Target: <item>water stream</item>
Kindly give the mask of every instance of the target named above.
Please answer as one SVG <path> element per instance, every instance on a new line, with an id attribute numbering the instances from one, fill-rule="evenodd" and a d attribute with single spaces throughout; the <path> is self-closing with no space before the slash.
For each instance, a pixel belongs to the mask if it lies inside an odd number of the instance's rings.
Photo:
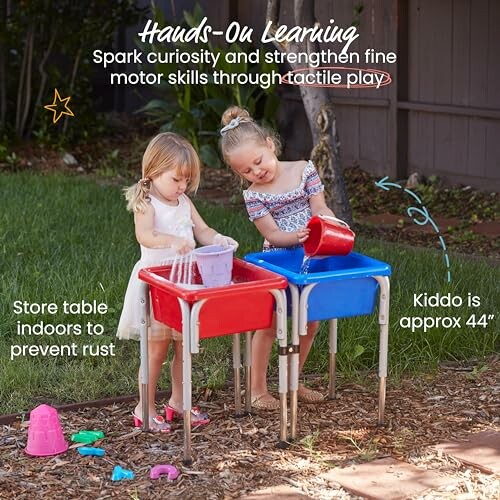
<path id="1" fill-rule="evenodd" d="M 311 258 L 310 256 L 304 255 L 304 256 L 301 268 L 300 269 L 300 274 L 306 274 L 308 273 L 310 264 Z"/>
<path id="2" fill-rule="evenodd" d="M 193 253 L 191 252 L 186 255 L 176 255 L 173 260 L 169 278 L 170 281 L 181 286 L 187 286 L 192 285 L 193 277 Z"/>

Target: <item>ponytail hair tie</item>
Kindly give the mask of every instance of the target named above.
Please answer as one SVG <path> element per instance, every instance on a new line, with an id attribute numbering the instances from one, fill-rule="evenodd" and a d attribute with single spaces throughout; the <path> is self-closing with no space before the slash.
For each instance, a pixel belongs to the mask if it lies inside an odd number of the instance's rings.
<path id="1" fill-rule="evenodd" d="M 220 130 L 220 134 L 221 136 L 228 132 L 228 131 L 233 129 L 239 126 L 239 124 L 246 121 L 241 116 L 237 116 L 237 117 L 232 119 L 229 123 Z"/>
<path id="2" fill-rule="evenodd" d="M 146 178 L 141 178 L 138 182 L 143 186 L 146 188 L 149 188 L 152 181 L 153 180 L 149 177 L 144 177 Z"/>

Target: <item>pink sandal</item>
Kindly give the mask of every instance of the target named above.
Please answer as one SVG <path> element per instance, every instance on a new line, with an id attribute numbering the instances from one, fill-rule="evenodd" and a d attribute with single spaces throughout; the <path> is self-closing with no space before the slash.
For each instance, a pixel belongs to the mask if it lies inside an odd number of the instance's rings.
<path id="1" fill-rule="evenodd" d="M 207 413 L 203 412 L 197 407 L 193 407 L 191 410 L 191 426 L 204 425 L 208 424 L 211 421 Z M 175 419 L 179 418 L 182 419 L 184 414 L 169 405 L 165 405 L 165 414 L 167 422 L 171 422 Z"/>
<path id="2" fill-rule="evenodd" d="M 165 422 L 165 420 L 160 414 L 150 418 L 150 422 L 149 429 L 153 432 L 158 432 L 167 433 L 171 431 L 171 427 L 169 423 Z M 134 427 L 138 428 L 143 426 L 143 421 L 138 417 L 134 414 L 132 414 L 134 421 Z"/>

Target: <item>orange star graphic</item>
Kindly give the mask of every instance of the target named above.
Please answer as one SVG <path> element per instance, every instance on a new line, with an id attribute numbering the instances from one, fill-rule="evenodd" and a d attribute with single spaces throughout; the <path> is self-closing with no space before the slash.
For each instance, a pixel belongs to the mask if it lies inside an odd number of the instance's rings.
<path id="1" fill-rule="evenodd" d="M 63 115 L 74 116 L 74 115 L 70 108 L 68 107 L 68 103 L 71 97 L 67 97 L 62 100 L 56 87 L 55 91 L 53 103 L 49 105 L 45 105 L 44 108 L 49 110 L 54 113 L 53 120 L 54 125 Z M 58 111 L 59 103 L 63 103 L 64 107 L 62 111 Z"/>

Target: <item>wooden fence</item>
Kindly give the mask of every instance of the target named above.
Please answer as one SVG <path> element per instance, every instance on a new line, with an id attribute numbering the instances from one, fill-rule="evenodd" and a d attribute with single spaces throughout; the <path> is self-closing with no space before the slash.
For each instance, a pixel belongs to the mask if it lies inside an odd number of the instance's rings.
<path id="1" fill-rule="evenodd" d="M 450 184 L 466 184 L 490 190 L 498 190 L 500 186 L 500 28 L 500 0 L 316 0 L 316 17 L 324 26 L 333 18 L 336 26 L 347 27 L 355 20 L 355 8 L 362 3 L 364 9 L 359 17 L 359 38 L 349 49 L 362 54 L 368 47 L 380 51 L 397 53 L 397 63 L 370 65 L 389 72 L 393 80 L 392 84 L 378 89 L 330 89 L 330 95 L 335 105 L 344 165 L 356 164 L 373 173 L 401 179 L 416 171 L 426 176 L 437 175 Z M 308 129 L 297 88 L 284 85 L 280 91 L 282 102 L 279 119 L 281 134 L 285 141 L 285 155 L 289 158 L 308 157 L 312 140 L 303 132 Z M 222 27 L 234 20 L 254 28 L 260 34 L 265 26 L 266 0 L 239 1 L 233 0 L 210 1 L 200 0 L 211 25 Z M 293 25 L 293 0 L 282 0 L 281 23 Z M 195 2 L 190 0 L 160 1 L 168 11 L 174 4 L 178 12 L 192 8 Z M 338 45 L 322 45 L 323 49 L 340 50 Z"/>

